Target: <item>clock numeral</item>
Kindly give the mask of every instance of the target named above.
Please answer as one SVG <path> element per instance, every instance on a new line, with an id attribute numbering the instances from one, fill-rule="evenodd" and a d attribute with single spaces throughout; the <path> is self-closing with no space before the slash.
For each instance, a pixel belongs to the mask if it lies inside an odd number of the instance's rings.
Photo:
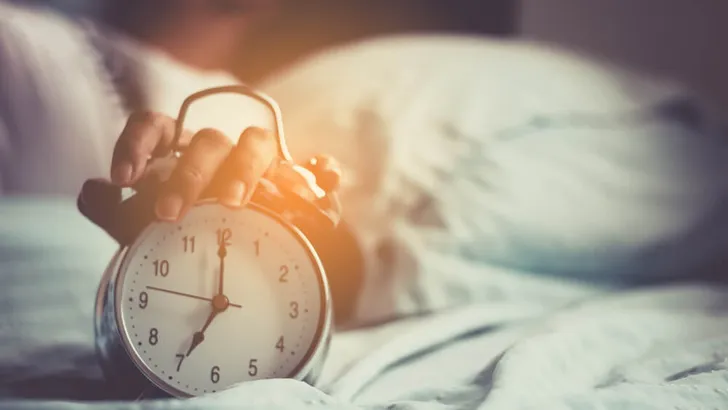
<path id="1" fill-rule="evenodd" d="M 230 241 L 232 236 L 232 232 L 229 228 L 225 228 L 223 229 L 218 229 L 217 231 L 218 245 L 223 245 L 227 246 L 232 245 Z"/>
<path id="2" fill-rule="evenodd" d="M 154 268 L 155 273 L 154 271 L 155 276 L 159 276 L 166 277 L 169 273 L 169 262 L 166 260 L 156 260 L 153 262 Z"/>
<path id="3" fill-rule="evenodd" d="M 299 313 L 299 307 L 297 302 L 293 301 L 294 302 L 290 302 L 290 306 L 291 310 L 289 314 L 290 317 L 295 319 L 296 318 L 298 317 Z"/>
<path id="4" fill-rule="evenodd" d="M 255 254 L 256 256 L 260 256 L 260 241 L 258 240 L 253 241 L 255 249 Z"/>
<path id="5" fill-rule="evenodd" d="M 153 346 L 157 344 L 158 342 L 158 329 L 156 328 L 151 328 L 149 334 L 148 343 Z"/>
<path id="6" fill-rule="evenodd" d="M 139 308 L 143 309 L 147 309 L 146 308 L 148 304 L 148 296 L 147 292 L 141 292 L 139 295 Z"/>
<path id="7" fill-rule="evenodd" d="M 219 382 L 220 378 L 220 372 L 219 374 L 220 369 L 219 366 L 213 366 L 211 370 L 210 377 L 211 382 L 216 384 L 217 383 Z"/>
<path id="8" fill-rule="evenodd" d="M 184 252 L 194 253 L 195 251 L 195 236 L 186 236 L 182 238 L 184 247 Z"/>
<path id="9" fill-rule="evenodd" d="M 248 373 L 250 376 L 254 376 L 257 375 L 258 371 L 257 364 L 257 359 L 250 359 L 249 364 L 249 369 Z"/>
<path id="10" fill-rule="evenodd" d="M 283 352 L 284 350 L 284 337 L 282 336 L 279 337 L 278 341 L 275 346 L 279 351 Z"/>
<path id="11" fill-rule="evenodd" d="M 176 371 L 179 372 L 182 364 L 184 360 L 185 356 L 184 354 L 176 354 L 175 357 L 176 358 L 179 360 L 176 369 Z"/>
<path id="12" fill-rule="evenodd" d="M 287 283 L 287 276 L 289 272 L 289 269 L 287 265 L 281 265 L 279 269 L 280 274 L 279 278 L 279 282 L 283 283 Z"/>

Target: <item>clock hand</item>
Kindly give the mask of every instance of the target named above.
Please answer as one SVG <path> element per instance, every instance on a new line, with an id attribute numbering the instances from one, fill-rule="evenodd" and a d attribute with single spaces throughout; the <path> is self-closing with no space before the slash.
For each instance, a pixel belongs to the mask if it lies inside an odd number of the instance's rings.
<path id="1" fill-rule="evenodd" d="M 224 288 L 224 281 L 225 259 L 227 252 L 225 240 L 221 240 L 220 243 L 217 254 L 220 260 L 218 282 L 218 294 L 211 299 L 212 305 L 212 309 L 202 329 L 193 334 L 191 344 L 186 354 L 187 358 L 205 339 L 204 333 L 218 314 L 224 311 L 230 306 L 232 306 L 223 292 Z"/>
<path id="2" fill-rule="evenodd" d="M 205 338 L 204 333 L 218 314 L 226 310 L 230 304 L 227 298 L 223 295 L 217 295 L 212 300 L 212 310 L 201 330 L 194 333 L 191 344 L 185 356 L 189 356 L 195 348 L 203 342 Z"/>
<path id="3" fill-rule="evenodd" d="M 176 295 L 205 301 L 209 302 L 213 302 L 213 298 L 209 298 L 180 292 L 151 286 L 146 286 L 147 289 Z M 228 306 L 237 308 L 241 308 L 242 306 L 238 304 L 230 303 L 228 301 Z"/>
<path id="4" fill-rule="evenodd" d="M 218 294 L 223 296 L 224 282 L 225 258 L 227 254 L 226 244 L 224 240 L 221 240 L 219 248 L 217 254 L 220 260 L 219 269 L 219 277 Z"/>
<path id="5" fill-rule="evenodd" d="M 202 329 L 198 331 L 193 334 L 192 341 L 190 346 L 186 353 L 186 356 L 189 356 L 195 348 L 201 344 L 204 340 L 204 333 L 215 317 L 220 311 L 213 309 L 207 319 Z"/>

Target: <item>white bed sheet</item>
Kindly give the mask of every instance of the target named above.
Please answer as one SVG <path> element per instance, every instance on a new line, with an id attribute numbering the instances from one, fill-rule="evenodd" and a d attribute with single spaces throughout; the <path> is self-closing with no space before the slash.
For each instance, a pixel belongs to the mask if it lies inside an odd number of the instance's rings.
<path id="1" fill-rule="evenodd" d="M 685 285 L 614 294 L 534 320 L 520 321 L 500 330 L 460 339 L 416 360 L 411 360 L 378 377 L 374 383 L 354 396 L 354 402 L 365 404 L 400 403 L 409 401 L 450 405 L 454 408 L 509 409 L 716 409 L 728 407 L 728 294 L 725 289 Z M 438 330 L 433 320 L 418 331 L 420 337 Z M 333 390 L 332 395 L 336 398 L 342 391 Z M 469 314 L 462 310 L 461 318 Z"/>
<path id="2" fill-rule="evenodd" d="M 727 379 L 722 360 L 726 357 L 728 293 L 719 289 L 689 287 L 610 295 L 611 299 L 580 306 L 575 304 L 608 292 L 557 277 L 598 279 L 603 283 L 692 275 L 699 262 L 720 256 L 727 239 L 712 230 L 728 232 L 723 204 L 728 192 L 721 176 L 728 175 L 725 136 L 690 116 L 694 109 L 690 94 L 545 50 L 510 47 L 472 40 L 431 39 L 421 42 L 394 42 L 392 48 L 373 46 L 343 56 L 356 66 L 379 57 L 381 72 L 370 68 L 342 75 L 323 89 L 318 82 L 281 81 L 270 89 L 285 109 L 291 145 L 300 158 L 324 145 L 363 175 L 347 193 L 349 215 L 375 245 L 394 241 L 397 263 L 369 265 L 374 275 L 360 315 L 375 318 L 395 311 L 407 313 L 448 308 L 435 316 L 364 331 L 337 334 L 320 389 L 289 380 L 263 380 L 199 399 L 123 403 L 109 402 L 94 358 L 91 320 L 94 290 L 115 244 L 77 213 L 72 199 L 4 198 L 0 202 L 0 398 L 0 410 L 21 409 L 342 409 L 564 409 L 583 410 L 597 408 L 639 410 L 728 408 Z M 438 230 L 411 215 L 417 200 L 398 202 L 401 196 L 430 194 L 435 187 L 448 193 L 431 201 L 429 210 L 441 219 Z M 336 91 L 357 80 L 373 86 L 350 104 L 339 103 Z M 299 67 L 303 79 L 335 80 L 315 65 Z M 391 69 L 396 69 L 399 88 L 381 86 Z M 392 296 L 392 303 L 376 310 L 378 291 Z M 463 144 L 453 143 L 443 129 L 454 129 Z M 613 189 L 608 201 L 601 201 L 604 187 Z M 452 108 L 441 116 L 432 114 L 443 108 L 437 102 Z M 557 193 L 539 197 L 544 185 Z M 494 174 L 480 167 L 495 164 Z"/>
<path id="3" fill-rule="evenodd" d="M 92 319 L 94 298 L 99 279 L 116 246 L 108 236 L 77 213 L 73 199 L 19 198 L 4 197 L 0 203 L 0 397 L 44 397 L 98 399 L 108 397 L 94 354 Z M 545 294 L 552 288 L 551 298 L 502 300 L 442 312 L 436 315 L 403 320 L 372 328 L 339 333 L 334 336 L 329 356 L 318 389 L 346 403 L 352 403 L 366 390 L 368 396 L 385 397 L 375 392 L 389 386 L 389 394 L 422 387 L 409 375 L 396 382 L 394 391 L 389 383 L 379 385 L 375 382 L 388 370 L 412 362 L 413 356 L 441 347 L 472 333 L 494 330 L 503 325 L 531 319 L 597 291 L 585 286 L 577 286 L 557 280 L 503 273 L 493 276 L 492 289 L 498 288 L 500 278 L 504 289 L 518 286 L 518 281 L 524 288 L 543 285 Z M 484 362 L 455 360 L 447 368 L 437 365 L 438 373 L 429 371 L 430 384 L 445 381 L 458 383 L 480 369 Z M 510 331 L 481 341 L 481 347 L 492 344 L 485 356 L 495 357 L 512 338 Z M 289 381 L 263 382 L 263 384 L 288 385 Z M 254 401 L 281 398 L 262 395 Z M 419 366 L 430 366 L 426 361 Z"/>
<path id="4" fill-rule="evenodd" d="M 103 398 L 103 386 L 93 356 L 91 319 L 94 284 L 115 244 L 76 213 L 71 200 L 3 200 L 0 204 L 1 283 L 0 344 L 0 409 L 221 409 L 381 409 L 444 410 L 489 409 L 504 410 L 559 409 L 582 410 L 598 408 L 635 410 L 720 409 L 728 405 L 728 289 L 695 285 L 645 289 L 641 291 L 595 294 L 594 289 L 570 287 L 571 296 L 553 304 L 514 302 L 481 303 L 442 312 L 437 315 L 392 323 L 369 331 L 362 330 L 336 334 L 320 388 L 288 380 L 269 380 L 245 384 L 218 394 L 187 401 L 167 400 L 133 403 L 83 401 Z M 49 401 L 12 399 L 13 395 L 27 395 L 29 385 Z M 57 384 L 59 377 L 79 382 L 81 387 L 68 385 L 66 395 Z M 522 281 L 543 280 L 521 275 Z M 28 230 L 30 226 L 43 226 L 46 230 Z M 60 299 L 68 309 L 58 310 Z"/>

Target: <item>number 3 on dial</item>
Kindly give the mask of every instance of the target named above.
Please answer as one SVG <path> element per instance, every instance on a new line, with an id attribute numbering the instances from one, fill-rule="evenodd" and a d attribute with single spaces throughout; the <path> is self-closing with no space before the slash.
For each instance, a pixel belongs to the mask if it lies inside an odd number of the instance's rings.
<path id="1" fill-rule="evenodd" d="M 326 301 L 319 263 L 303 240 L 274 218 L 251 208 L 229 211 L 210 204 L 193 207 L 179 225 L 160 224 L 145 232 L 130 249 L 122 266 L 117 299 L 129 350 L 139 359 L 140 366 L 154 383 L 167 391 L 184 396 L 192 396 L 219 391 L 239 382 L 270 377 L 292 377 L 304 368 L 315 346 L 321 343 L 319 330 L 324 330 Z M 247 332 L 247 328 L 255 328 L 257 332 Z M 229 362 L 238 366 L 222 366 Z"/>

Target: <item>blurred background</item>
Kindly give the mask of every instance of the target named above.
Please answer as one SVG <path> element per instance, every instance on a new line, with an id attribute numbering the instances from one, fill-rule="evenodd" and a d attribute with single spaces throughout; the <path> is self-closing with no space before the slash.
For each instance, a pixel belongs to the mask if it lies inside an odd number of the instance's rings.
<path id="1" fill-rule="evenodd" d="M 517 31 L 519 36 L 552 42 L 605 57 L 649 72 L 668 76 L 687 83 L 724 106 L 728 106 L 728 23 L 728 2 L 720 0 L 548 0 L 521 0 L 518 16 Z"/>
<path id="2" fill-rule="evenodd" d="M 728 2 L 720 0 L 468 0 L 284 0 L 280 15 L 260 26 L 249 42 L 245 67 L 237 69 L 243 77 L 253 79 L 304 54 L 326 46 L 374 35 L 396 32 L 431 31 L 526 38 L 556 43 L 613 60 L 652 73 L 668 76 L 686 83 L 728 107 L 728 23 Z"/>
<path id="3" fill-rule="evenodd" d="M 409 0 L 281 0 L 278 11 L 256 25 L 241 52 L 235 71 L 244 80 L 253 81 L 297 59 L 326 47 L 383 34 L 421 32 L 439 32 L 526 38 L 556 43 L 610 59 L 652 73 L 670 76 L 695 88 L 723 105 L 728 107 L 728 81 L 724 78 L 728 70 L 728 48 L 724 45 L 728 36 L 728 2 L 719 0 Z M 88 0 L 15 0 L 22 2 L 49 3 L 67 12 L 82 13 L 95 9 L 99 2 Z"/>
<path id="4" fill-rule="evenodd" d="M 294 59 L 325 47 L 379 35 L 398 33 L 428 32 L 506 36 L 515 35 L 519 18 L 519 2 L 512 0 L 339 0 L 284 0 L 276 14 L 256 27 L 247 42 L 247 48 L 243 54 L 247 57 L 239 69 L 240 73 L 247 79 L 257 78 L 272 69 L 284 65 Z"/>

